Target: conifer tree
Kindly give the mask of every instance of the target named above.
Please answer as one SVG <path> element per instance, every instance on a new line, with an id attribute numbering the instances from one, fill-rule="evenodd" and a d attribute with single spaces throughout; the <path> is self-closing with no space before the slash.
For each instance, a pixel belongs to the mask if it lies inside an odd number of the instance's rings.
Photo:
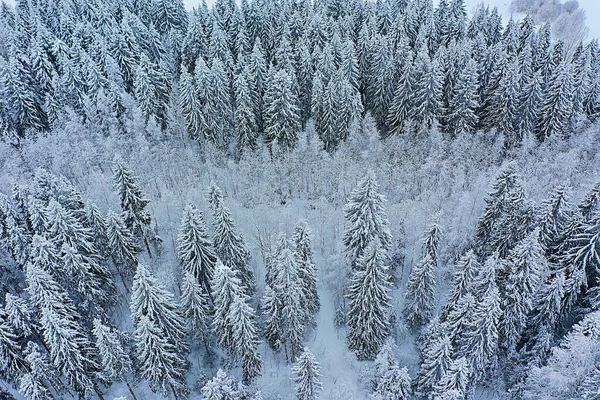
<path id="1" fill-rule="evenodd" d="M 451 362 L 442 378 L 434 388 L 433 397 L 434 400 L 449 400 L 453 399 L 457 400 L 466 398 L 469 394 L 470 373 L 468 360 L 464 357 L 462 357 Z"/>
<path id="2" fill-rule="evenodd" d="M 540 278 L 547 272 L 547 262 L 544 255 L 543 250 L 538 241 L 539 231 L 535 229 L 510 252 L 507 261 L 507 280 L 506 287 L 502 302 L 503 313 L 500 322 L 500 331 L 501 345 L 509 354 L 515 352 L 522 333 L 526 326 L 528 316 L 533 306 L 534 297 L 539 287 Z"/>
<path id="3" fill-rule="evenodd" d="M 502 311 L 500 307 L 500 298 L 496 284 L 496 267 L 498 263 L 498 254 L 494 254 L 485 261 L 474 285 L 476 289 L 477 303 L 473 313 L 469 318 L 469 331 L 465 332 L 464 342 L 458 352 L 458 357 L 467 356 L 470 363 L 472 375 L 475 380 L 480 380 L 495 368 L 498 345 L 498 329 L 499 321 Z"/>
<path id="4" fill-rule="evenodd" d="M 416 386 L 417 390 L 422 396 L 432 392 L 435 387 L 446 373 L 452 361 L 452 345 L 449 336 L 443 335 L 435 340 L 429 340 L 427 345 L 424 350 L 422 356 L 422 361 L 419 373 L 416 379 Z"/>
<path id="5" fill-rule="evenodd" d="M 212 243 L 209 238 L 205 222 L 201 212 L 192 205 L 186 205 L 182 219 L 178 239 L 178 256 L 182 264 L 182 269 L 183 273 L 190 273 L 195 277 L 196 281 L 201 287 L 204 294 L 212 297 L 211 281 L 213 277 L 213 273 L 218 259 L 215 253 Z"/>
<path id="6" fill-rule="evenodd" d="M 298 358 L 296 362 L 292 367 L 293 379 L 295 386 L 296 397 L 300 400 L 315 400 L 319 398 L 319 394 L 322 390 L 321 376 L 320 372 L 321 368 L 314 356 L 306 346 Z"/>
<path id="7" fill-rule="evenodd" d="M 298 278 L 302 292 L 302 297 L 306 303 L 307 321 L 314 324 L 315 314 L 319 311 L 320 305 L 319 295 L 317 291 L 317 284 L 316 269 L 313 260 L 313 254 L 311 246 L 310 234 L 310 230 L 305 222 L 300 222 L 295 229 L 293 239 L 298 265 Z"/>
<path id="8" fill-rule="evenodd" d="M 239 398 L 240 394 L 233 379 L 226 375 L 226 373 L 221 369 L 219 369 L 216 375 L 204 385 L 201 391 L 203 399 L 208 400 L 231 400 Z"/>
<path id="9" fill-rule="evenodd" d="M 413 97 L 415 96 L 415 92 L 413 88 L 416 84 L 413 78 L 412 63 L 409 63 L 401 76 L 397 87 L 394 92 L 394 95 L 390 104 L 389 111 L 386 121 L 391 134 L 395 134 L 402 133 L 402 131 L 408 121 L 411 114 L 412 106 L 414 104 Z"/>
<path id="10" fill-rule="evenodd" d="M 387 314 L 390 299 L 389 292 L 389 279 L 387 268 L 384 264 L 384 251 L 376 240 L 366 248 L 364 252 L 357 261 L 356 266 L 348 292 L 350 303 L 348 318 L 348 347 L 355 351 L 359 359 L 370 359 L 374 357 L 384 342 L 388 332 L 389 324 Z"/>
<path id="11" fill-rule="evenodd" d="M 51 391 L 54 390 L 60 393 L 63 387 L 58 374 L 49 361 L 45 352 L 41 352 L 38 345 L 31 341 L 27 343 L 25 351 L 25 359 L 29 367 L 29 371 L 21 376 L 19 384 L 19 392 L 28 398 L 36 400 L 42 400 L 52 397 Z"/>
<path id="12" fill-rule="evenodd" d="M 344 233 L 344 239 L 345 251 L 350 261 L 351 268 L 355 270 L 355 265 L 357 261 L 362 255 L 368 245 L 372 244 L 375 240 L 379 240 L 379 245 L 383 251 L 387 251 L 391 246 L 392 239 L 389 226 L 389 222 L 385 210 L 385 197 L 378 192 L 379 187 L 373 176 L 369 175 L 359 183 L 358 187 L 353 190 L 345 206 L 344 211 L 347 227 Z"/>
<path id="13" fill-rule="evenodd" d="M 31 335 L 35 327 L 35 322 L 32 309 L 27 301 L 19 297 L 13 295 L 7 292 L 5 298 L 4 310 L 6 314 L 6 322 L 22 336 L 26 337 Z"/>
<path id="14" fill-rule="evenodd" d="M 483 215 L 479 220 L 475 237 L 478 255 L 486 257 L 497 250 L 502 258 L 506 257 L 510 249 L 525 236 L 529 228 L 530 211 L 526 202 L 518 168 L 515 164 L 510 163 L 501 170 L 488 195 Z"/>
<path id="15" fill-rule="evenodd" d="M 567 134 L 567 129 L 573 106 L 573 88 L 574 84 L 571 66 L 568 62 L 564 61 L 557 65 L 545 94 L 539 122 L 537 126 L 536 133 L 538 140 L 542 141 L 552 136 L 556 136 L 561 137 Z"/>
<path id="16" fill-rule="evenodd" d="M 284 70 L 279 70 L 272 75 L 267 83 L 266 89 L 264 95 L 264 110 L 263 114 L 265 139 L 268 144 L 277 143 L 280 148 L 283 152 L 289 151 L 295 147 L 298 140 L 298 131 L 300 126 L 298 102 L 297 97 L 293 90 L 292 77 Z"/>
<path id="17" fill-rule="evenodd" d="M 431 128 L 433 123 L 442 115 L 443 108 L 442 101 L 443 76 L 438 60 L 430 60 L 426 52 L 426 48 L 423 46 L 415 61 L 417 70 L 415 75 L 419 78 L 415 83 L 414 96 L 413 102 L 414 106 L 411 113 L 411 117 L 427 128 Z"/>
<path id="18" fill-rule="evenodd" d="M 215 229 L 214 246 L 216 253 L 223 263 L 236 270 L 238 275 L 249 294 L 253 293 L 255 285 L 253 275 L 249 268 L 250 255 L 243 237 L 236 232 L 235 224 L 230 213 L 229 209 L 225 206 L 221 190 L 212 182 L 209 192 L 209 200 L 213 214 L 213 225 Z"/>
<path id="19" fill-rule="evenodd" d="M 411 381 L 410 376 L 406 367 L 401 368 L 397 365 L 394 364 L 383 376 L 379 381 L 373 395 L 373 399 L 378 400 L 407 400 L 411 398 Z"/>
<path id="20" fill-rule="evenodd" d="M 188 331 L 194 335 L 205 335 L 206 327 L 210 309 L 210 299 L 208 295 L 203 292 L 202 288 L 194 276 L 191 272 L 184 272 L 182 280 L 181 297 L 182 309 L 183 315 L 186 319 Z"/>
<path id="21" fill-rule="evenodd" d="M 150 228 L 151 218 L 149 212 L 145 209 L 149 203 L 142 191 L 135 181 L 130 170 L 121 162 L 117 162 L 114 167 L 114 173 L 113 178 L 117 192 L 120 199 L 121 205 L 124 215 L 124 220 L 128 229 L 145 244 L 149 254 L 152 255 L 150 248 L 150 242 L 159 240 L 159 238 L 154 234 Z"/>
<path id="22" fill-rule="evenodd" d="M 217 336 L 218 345 L 235 356 L 238 343 L 235 341 L 234 332 L 236 321 L 232 320 L 231 315 L 232 305 L 237 298 L 241 296 L 244 289 L 235 271 L 221 262 L 217 262 L 214 275 L 212 282 L 214 305 L 213 328 Z"/>
<path id="23" fill-rule="evenodd" d="M 112 256 L 118 271 L 124 283 L 134 275 L 137 262 L 137 254 L 139 250 L 135 238 L 119 214 L 109 211 L 107 218 L 107 235 L 109 250 Z"/>
<path id="24" fill-rule="evenodd" d="M 109 380 L 116 380 L 123 379 L 132 372 L 132 368 L 131 361 L 128 354 L 124 348 L 120 338 L 118 332 L 105 325 L 96 317 L 93 322 L 93 327 L 92 332 L 95 338 L 96 347 L 97 347 L 104 377 Z"/>
<path id="25" fill-rule="evenodd" d="M 404 315 L 409 326 L 413 329 L 417 329 L 428 323 L 433 315 L 434 304 L 435 278 L 435 270 L 437 266 L 437 250 L 439 238 L 439 226 L 434 223 L 428 230 L 427 235 L 424 241 L 425 245 L 425 256 L 411 272 L 408 280 L 405 301 Z"/>
<path id="26" fill-rule="evenodd" d="M 459 302 L 461 298 L 472 291 L 472 286 L 476 275 L 480 267 L 473 251 L 470 250 L 460 258 L 456 266 L 453 276 L 451 289 L 446 304 L 442 310 L 440 318 L 444 322 L 449 313 Z"/>
<path id="27" fill-rule="evenodd" d="M 251 383 L 261 374 L 262 360 L 258 351 L 258 341 L 255 324 L 255 318 L 254 311 L 249 304 L 249 298 L 241 292 L 232 302 L 228 317 L 233 324 L 233 342 L 236 343 L 236 352 L 241 362 L 243 374 L 243 382 L 247 385 Z"/>
<path id="28" fill-rule="evenodd" d="M 448 109 L 449 125 L 452 132 L 456 134 L 466 132 L 473 132 L 478 122 L 478 118 L 476 111 L 479 106 L 477 99 L 477 85 L 478 79 L 477 64 L 475 60 L 469 59 L 465 67 L 461 70 L 451 96 Z"/>
<path id="29" fill-rule="evenodd" d="M 238 75 L 234 83 L 235 101 L 235 111 L 234 116 L 238 134 L 237 141 L 238 152 L 242 155 L 245 150 L 252 150 L 256 148 L 259 129 L 258 122 L 256 118 L 252 96 L 252 91 L 250 79 L 250 73 L 248 67 L 245 67 L 243 71 Z"/>
<path id="30" fill-rule="evenodd" d="M 141 315 L 137 321 L 135 333 L 137 357 L 140 364 L 141 375 L 149 382 L 153 391 L 162 393 L 166 395 L 170 394 L 176 399 L 181 399 L 187 397 L 188 390 L 185 383 L 185 368 L 186 362 L 181 356 L 178 350 L 177 345 L 166 336 L 164 331 L 147 315 Z"/>
<path id="31" fill-rule="evenodd" d="M 163 336 L 177 346 L 182 354 L 186 351 L 184 339 L 185 337 L 185 327 L 177 304 L 172 293 L 167 290 L 152 273 L 148 266 L 139 263 L 133 281 L 130 308 L 133 321 L 136 322 L 143 316 L 147 316 L 157 329 L 161 330 Z"/>

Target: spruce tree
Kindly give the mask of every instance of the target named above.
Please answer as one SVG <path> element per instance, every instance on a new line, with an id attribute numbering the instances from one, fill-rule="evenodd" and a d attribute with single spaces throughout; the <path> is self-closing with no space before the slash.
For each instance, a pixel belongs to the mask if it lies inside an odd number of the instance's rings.
<path id="1" fill-rule="evenodd" d="M 452 93 L 447 111 L 449 120 L 449 124 L 451 131 L 455 134 L 473 132 L 478 122 L 478 118 L 476 111 L 479 106 L 477 98 L 477 92 L 478 72 L 477 63 L 474 59 L 469 59 L 466 65 L 460 72 Z"/>
<path id="2" fill-rule="evenodd" d="M 363 255 L 365 248 L 378 239 L 381 250 L 386 251 L 390 249 L 392 242 L 388 219 L 385 210 L 385 197 L 378 192 L 379 187 L 373 176 L 367 175 L 352 192 L 344 208 L 344 212 L 347 226 L 344 236 L 345 251 L 350 261 L 351 268 L 355 269 L 357 260 Z"/>
<path id="3" fill-rule="evenodd" d="M 209 190 L 209 200 L 213 214 L 213 225 L 215 230 L 214 241 L 214 246 L 216 253 L 223 263 L 236 270 L 238 275 L 249 294 L 253 293 L 255 285 L 253 275 L 249 268 L 250 258 L 250 253 L 243 237 L 236 232 L 236 227 L 229 210 L 224 204 L 221 190 L 213 183 Z"/>
<path id="4" fill-rule="evenodd" d="M 221 262 L 217 262 L 213 279 L 212 284 L 214 304 L 213 327 L 219 346 L 226 350 L 231 354 L 235 355 L 238 343 L 235 341 L 234 330 L 236 321 L 231 319 L 231 311 L 232 305 L 237 298 L 241 296 L 244 289 L 235 271 Z"/>
<path id="5" fill-rule="evenodd" d="M 298 267 L 298 276 L 307 313 L 306 320 L 315 325 L 315 317 L 320 307 L 319 295 L 317 291 L 317 284 L 316 269 L 313 260 L 313 254 L 311 246 L 310 234 L 310 230 L 305 222 L 300 222 L 295 229 L 293 239 Z"/>
<path id="6" fill-rule="evenodd" d="M 373 395 L 373 399 L 378 400 L 407 400 L 411 398 L 412 391 L 411 388 L 411 379 L 406 367 L 401 368 L 397 365 L 394 364 L 383 376 L 379 381 Z"/>
<path id="7" fill-rule="evenodd" d="M 435 387 L 446 373 L 452 361 L 452 346 L 449 336 L 443 335 L 435 340 L 429 340 L 427 345 L 423 351 L 421 366 L 416 381 L 416 387 L 419 394 L 423 396 L 432 392 Z"/>
<path id="8" fill-rule="evenodd" d="M 567 62 L 563 60 L 556 68 L 550 81 L 551 82 L 545 93 L 543 105 L 541 110 L 540 119 L 535 132 L 538 140 L 542 141 L 552 136 L 564 137 L 568 134 L 567 130 L 573 107 L 573 89 L 574 85 L 571 65 Z"/>
<path id="9" fill-rule="evenodd" d="M 470 377 L 469 363 L 465 357 L 461 357 L 451 362 L 438 384 L 434 387 L 433 398 L 435 400 L 457 400 L 469 397 Z"/>
<path id="10" fill-rule="evenodd" d="M 319 394 L 322 390 L 321 376 L 320 372 L 321 368 L 314 356 L 306 346 L 298 358 L 296 362 L 292 367 L 293 379 L 295 386 L 296 397 L 300 400 L 315 400 L 319 398 Z"/>
<path id="11" fill-rule="evenodd" d="M 258 351 L 258 341 L 255 324 L 255 318 L 254 311 L 249 304 L 249 298 L 241 292 L 233 301 L 230 308 L 228 318 L 233 324 L 233 341 L 236 345 L 236 353 L 240 360 L 242 366 L 243 376 L 243 382 L 247 385 L 251 384 L 261 373 L 262 365 L 262 360 Z"/>
<path id="12" fill-rule="evenodd" d="M 121 203 L 121 207 L 124 214 L 124 220 L 128 229 L 145 244 L 149 254 L 151 257 L 150 243 L 159 239 L 150 228 L 151 218 L 149 213 L 146 208 L 150 201 L 146 199 L 141 189 L 135 181 L 130 170 L 121 162 L 116 162 L 114 166 L 113 177 L 115 187 Z"/>
<path id="13" fill-rule="evenodd" d="M 122 278 L 124 284 L 133 277 L 137 263 L 137 254 L 139 249 L 135 238 L 119 214 L 109 211 L 107 218 L 107 232 L 108 246 L 117 270 Z"/>
<path id="14" fill-rule="evenodd" d="M 535 230 L 510 251 L 507 261 L 507 279 L 506 288 L 502 302 L 503 313 L 500 322 L 500 345 L 510 354 L 515 352 L 522 333 L 526 326 L 528 316 L 532 309 L 534 297 L 538 290 L 541 277 L 545 274 L 548 268 L 543 250 L 538 241 L 539 231 Z"/>
<path id="15" fill-rule="evenodd" d="M 450 311 L 453 310 L 461 298 L 472 291 L 472 286 L 476 275 L 480 267 L 476 257 L 473 251 L 469 250 L 466 254 L 461 257 L 455 267 L 455 271 L 453 275 L 451 290 L 445 305 L 441 313 L 440 320 L 445 321 Z"/>
<path id="16" fill-rule="evenodd" d="M 408 280 L 405 301 L 404 315 L 410 329 L 417 329 L 428 323 L 433 315 L 434 304 L 435 278 L 435 270 L 437 266 L 437 250 L 439 238 L 439 226 L 436 224 L 432 224 L 424 241 L 425 245 L 425 256 L 411 272 Z"/>
<path id="17" fill-rule="evenodd" d="M 372 359 L 383 344 L 388 333 L 389 324 L 387 314 L 390 299 L 389 292 L 389 277 L 387 268 L 384 264 L 384 251 L 376 240 L 366 248 L 364 252 L 357 261 L 348 292 L 350 303 L 348 318 L 348 347 L 355 351 L 359 359 Z"/>
<path id="18" fill-rule="evenodd" d="M 297 97 L 293 90 L 293 84 L 292 77 L 284 70 L 279 70 L 272 75 L 267 83 L 266 89 L 264 95 L 264 109 L 263 114 L 265 139 L 269 145 L 276 143 L 283 152 L 289 151 L 296 146 L 298 139 L 298 132 L 300 127 L 298 102 Z"/>
<path id="19" fill-rule="evenodd" d="M 93 322 L 93 327 L 92 332 L 94 336 L 100 359 L 104 377 L 109 380 L 118 380 L 123 379 L 132 372 L 132 368 L 131 361 L 128 354 L 124 348 L 118 332 L 105 325 L 96 317 Z"/>
<path id="20" fill-rule="evenodd" d="M 209 296 L 212 296 L 211 282 L 216 264 L 218 259 L 215 253 L 212 242 L 210 241 L 202 213 L 192 205 L 187 205 L 182 218 L 178 238 L 178 256 L 181 262 L 183 274 L 190 273 L 195 277 L 196 281 L 202 288 L 203 293 Z"/>
<path id="21" fill-rule="evenodd" d="M 182 311 L 187 323 L 188 331 L 195 336 L 206 336 L 206 331 L 207 321 L 210 311 L 210 299 L 207 294 L 203 292 L 202 288 L 194 276 L 191 272 L 185 272 L 182 277 L 181 296 Z"/>
<path id="22" fill-rule="evenodd" d="M 186 349 L 184 340 L 185 336 L 185 329 L 182 317 L 177 304 L 172 293 L 166 289 L 162 283 L 153 275 L 148 266 L 139 263 L 133 281 L 130 308 L 133 321 L 136 322 L 143 316 L 148 316 L 153 324 L 163 332 L 163 336 L 177 345 L 181 353 L 185 353 Z"/>

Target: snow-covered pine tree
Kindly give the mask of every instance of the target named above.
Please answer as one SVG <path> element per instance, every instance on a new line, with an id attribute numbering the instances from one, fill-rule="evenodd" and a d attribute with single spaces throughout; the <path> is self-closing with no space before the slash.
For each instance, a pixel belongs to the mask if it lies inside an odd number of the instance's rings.
<path id="1" fill-rule="evenodd" d="M 311 353 L 309 349 L 305 347 L 303 351 L 297 359 L 296 363 L 292 367 L 293 379 L 295 386 L 296 397 L 300 400 L 315 400 L 319 398 L 319 395 L 322 390 L 321 373 L 320 375 L 321 368 L 319 362 L 316 361 L 315 356 Z"/>
<path id="2" fill-rule="evenodd" d="M 138 264 L 136 273 L 133 279 L 132 292 L 130 306 L 132 319 L 136 324 L 142 316 L 147 316 L 156 328 L 161 330 L 163 336 L 170 341 L 178 348 L 179 354 L 183 354 L 187 351 L 185 341 L 186 332 L 184 323 L 178 305 L 175 300 L 173 293 L 167 290 L 163 284 L 159 281 L 145 264 Z"/>
<path id="3" fill-rule="evenodd" d="M 234 400 L 240 397 L 236 382 L 221 369 L 219 369 L 216 375 L 203 386 L 201 390 L 202 398 L 206 400 Z"/>
<path id="4" fill-rule="evenodd" d="M 181 288 L 181 300 L 183 316 L 185 317 L 189 332 L 194 336 L 206 336 L 207 321 L 210 311 L 210 299 L 207 294 L 203 292 L 202 288 L 194 276 L 191 272 L 183 272 Z"/>
<path id="5" fill-rule="evenodd" d="M 267 83 L 266 89 L 264 95 L 264 108 L 263 115 L 265 140 L 270 145 L 277 143 L 281 151 L 286 152 L 294 148 L 298 140 L 298 133 L 300 126 L 298 102 L 297 97 L 293 89 L 293 80 L 289 73 L 284 70 L 279 70 L 272 75 Z"/>
<path id="6" fill-rule="evenodd" d="M 467 357 L 471 368 L 472 378 L 476 381 L 481 380 L 494 370 L 497 361 L 498 341 L 498 326 L 502 311 L 500 307 L 500 298 L 496 282 L 496 270 L 499 262 L 497 253 L 493 253 L 484 263 L 474 283 L 475 294 L 477 302 L 472 314 L 467 316 L 469 323 L 469 330 L 463 333 L 464 337 L 460 347 L 457 352 L 458 357 Z"/>
<path id="7" fill-rule="evenodd" d="M 160 240 L 150 228 L 151 217 L 146 208 L 150 201 L 146 199 L 141 189 L 135 181 L 131 172 L 123 162 L 117 161 L 114 166 L 113 175 L 114 184 L 121 203 L 121 207 L 124 214 L 124 221 L 133 234 L 143 242 L 150 256 L 152 256 L 150 248 L 150 243 Z"/>
<path id="8" fill-rule="evenodd" d="M 6 320 L 10 326 L 14 328 L 21 335 L 25 337 L 31 335 L 36 325 L 33 315 L 33 311 L 29 303 L 25 300 L 12 294 L 7 292 L 5 297 L 4 310 L 6 314 Z"/>
<path id="9" fill-rule="evenodd" d="M 409 276 L 405 298 L 405 302 L 404 315 L 408 325 L 411 329 L 416 330 L 429 322 L 433 315 L 434 305 L 435 277 L 435 271 L 437 267 L 437 249 L 439 240 L 440 230 L 439 226 L 434 223 L 429 227 L 424 242 L 425 247 L 423 259 L 414 267 Z"/>
<path id="10" fill-rule="evenodd" d="M 503 314 L 500 320 L 499 330 L 500 334 L 500 346 L 510 355 L 514 354 L 522 333 L 526 326 L 528 316 L 532 309 L 535 295 L 539 288 L 540 279 L 547 273 L 548 268 L 546 259 L 543 250 L 538 241 L 540 231 L 536 229 L 512 249 L 506 261 L 507 280 L 502 303 Z"/>
<path id="11" fill-rule="evenodd" d="M 357 261 L 348 292 L 347 298 L 351 301 L 348 316 L 348 347 L 355 351 L 359 359 L 372 359 L 377 353 L 383 344 L 388 333 L 389 323 L 387 313 L 390 299 L 389 292 L 389 277 L 385 260 L 385 252 L 376 239 L 366 249 Z"/>
<path id="12" fill-rule="evenodd" d="M 477 254 L 484 260 L 495 251 L 499 251 L 500 257 L 505 258 L 511 248 L 528 233 L 531 223 L 531 210 L 527 203 L 522 185 L 522 179 L 516 164 L 510 163 L 501 169 L 486 199 L 486 206 L 483 214 L 478 223 L 475 238 Z"/>
<path id="13" fill-rule="evenodd" d="M 46 352 L 41 350 L 40 346 L 31 341 L 27 343 L 25 351 L 25 359 L 29 367 L 28 372 L 21 376 L 18 391 L 28 398 L 35 400 L 44 400 L 52 397 L 52 390 L 60 394 L 64 389 L 64 385 L 61 381 L 56 369 L 51 364 L 47 357 Z"/>
<path id="14" fill-rule="evenodd" d="M 250 72 L 248 67 L 245 67 L 235 80 L 234 84 L 235 100 L 235 109 L 234 116 L 238 134 L 237 141 L 237 150 L 241 156 L 246 150 L 252 150 L 256 148 L 259 131 L 258 123 L 255 112 L 250 79 Z"/>
<path id="15" fill-rule="evenodd" d="M 234 297 L 229 311 L 228 319 L 232 322 L 233 327 L 232 334 L 233 343 L 235 343 L 235 350 L 240 360 L 242 367 L 244 384 L 249 385 L 261 374 L 262 364 L 262 360 L 258 351 L 258 341 L 255 324 L 255 312 L 249 304 L 249 297 L 240 292 L 237 296 Z"/>
<path id="16" fill-rule="evenodd" d="M 213 183 L 211 183 L 208 196 L 213 215 L 213 225 L 215 230 L 214 239 L 214 248 L 218 256 L 224 264 L 236 270 L 237 275 L 241 280 L 249 295 L 254 292 L 255 284 L 253 275 L 249 268 L 250 258 L 250 253 L 247 248 L 244 238 L 236 232 L 236 227 L 229 209 L 225 206 L 221 190 Z"/>
<path id="17" fill-rule="evenodd" d="M 448 114 L 450 130 L 455 134 L 464 133 L 470 133 L 474 131 L 479 119 L 476 111 L 479 106 L 477 94 L 478 72 L 477 62 L 473 59 L 469 59 L 464 67 L 459 73 L 458 78 L 451 95 L 447 112 Z"/>
<path id="18" fill-rule="evenodd" d="M 133 277 L 137 263 L 137 254 L 139 249 L 135 238 L 119 214 L 109 211 L 107 215 L 107 231 L 108 247 L 111 254 L 117 270 L 120 275 L 125 286 L 127 287 L 126 282 Z"/>
<path id="19" fill-rule="evenodd" d="M 443 335 L 436 339 L 429 340 L 422 353 L 422 360 L 419 372 L 417 376 L 415 384 L 417 393 L 421 396 L 426 396 L 432 392 L 434 388 L 440 381 L 447 371 L 452 361 L 452 345 L 450 339 L 447 335 Z"/>
<path id="20" fill-rule="evenodd" d="M 394 364 L 388 370 L 379 381 L 372 396 L 373 400 L 406 400 L 410 399 L 412 394 L 411 384 L 411 380 L 407 367 L 400 368 L 398 365 Z"/>
<path id="21" fill-rule="evenodd" d="M 68 384 L 83 396 L 97 390 L 95 382 L 96 375 L 100 368 L 95 359 L 95 352 L 83 326 L 79 323 L 81 319 L 68 296 L 41 263 L 34 259 L 26 265 L 26 273 L 27 289 L 32 303 L 41 313 L 40 323 L 43 333 L 43 340 L 50 353 L 50 356 L 55 367 L 67 380 Z"/>
<path id="22" fill-rule="evenodd" d="M 550 198 L 543 202 L 539 218 L 540 220 L 540 235 L 539 240 L 550 262 L 557 263 L 564 254 L 569 245 L 569 241 L 576 225 L 576 212 L 570 201 L 569 188 L 562 186 L 558 186 L 552 193 Z"/>
<path id="23" fill-rule="evenodd" d="M 552 136 L 564 137 L 568 134 L 567 130 L 572 113 L 573 103 L 573 90 L 574 84 L 571 64 L 566 61 L 564 61 L 557 65 L 544 96 L 544 102 L 540 114 L 540 119 L 535 132 L 538 140 L 542 141 Z"/>
<path id="24" fill-rule="evenodd" d="M 469 364 L 465 357 L 461 357 L 451 362 L 443 376 L 434 388 L 433 397 L 434 400 L 458 400 L 468 398 L 470 387 L 470 376 L 471 376 Z"/>
<path id="25" fill-rule="evenodd" d="M 9 322 L 4 308 L 0 306 L 0 365 L 2 368 L 0 375 L 5 381 L 16 383 L 21 375 L 26 371 L 26 364 L 21 347 L 22 334 L 13 326 Z"/>
<path id="26" fill-rule="evenodd" d="M 394 95 L 390 104 L 386 121 L 391 134 L 397 134 L 402 133 L 411 113 L 415 92 L 412 87 L 417 85 L 415 84 L 413 76 L 412 63 L 409 63 L 401 76 L 399 83 L 394 92 Z"/>
<path id="27" fill-rule="evenodd" d="M 466 254 L 461 257 L 456 265 L 453 275 L 450 293 L 441 313 L 440 318 L 442 322 L 445 321 L 450 311 L 453 310 L 461 298 L 472 291 L 472 286 L 476 275 L 480 267 L 477 258 L 472 250 L 469 250 Z"/>
<path id="28" fill-rule="evenodd" d="M 231 310 L 233 302 L 242 295 L 243 287 L 240 280 L 237 276 L 236 272 L 224 264 L 218 261 L 215 267 L 214 275 L 211 286 L 214 304 L 213 329 L 216 335 L 219 346 L 231 353 L 230 354 L 235 355 L 238 343 L 235 342 L 234 335 L 235 322 L 231 318 Z"/>
<path id="29" fill-rule="evenodd" d="M 586 221 L 591 219 L 600 209 L 600 183 L 598 183 L 587 193 L 583 200 L 578 207 L 581 215 Z"/>
<path id="30" fill-rule="evenodd" d="M 307 312 L 306 320 L 311 324 L 315 324 L 315 317 L 320 307 L 319 295 L 317 291 L 317 284 L 316 269 L 313 260 L 313 254 L 310 237 L 311 233 L 305 222 L 301 222 L 296 226 L 292 240 L 294 243 L 296 257 L 298 264 L 298 278 L 302 291 L 302 296 L 306 305 L 305 307 Z"/>
<path id="31" fill-rule="evenodd" d="M 280 250 L 271 262 L 272 283 L 270 285 L 270 291 L 266 293 L 265 302 L 265 309 L 267 313 L 266 329 L 269 342 L 275 345 L 279 342 L 284 348 L 287 360 L 293 362 L 302 350 L 303 346 L 304 323 L 307 315 L 307 304 L 303 297 L 302 284 L 299 279 L 299 265 L 294 252 L 287 246 Z"/>
<path id="32" fill-rule="evenodd" d="M 430 60 L 424 45 L 419 52 L 415 61 L 416 67 L 415 75 L 419 79 L 415 82 L 414 89 L 413 102 L 414 106 L 411 112 L 411 118 L 429 130 L 435 121 L 442 116 L 443 107 L 442 100 L 443 76 L 438 59 Z"/>
<path id="33" fill-rule="evenodd" d="M 197 283 L 201 286 L 203 293 L 211 297 L 212 295 L 211 282 L 218 259 L 216 255 L 211 241 L 208 235 L 206 225 L 202 214 L 197 208 L 192 205 L 187 205 L 184 211 L 177 240 L 178 244 L 178 256 L 181 261 L 183 273 L 191 273 L 195 278 Z"/>
<path id="34" fill-rule="evenodd" d="M 379 186 L 371 173 L 358 184 L 358 185 L 352 192 L 344 208 L 344 212 L 347 226 L 344 236 L 345 251 L 350 261 L 350 266 L 353 271 L 356 267 L 356 262 L 361 257 L 365 250 L 365 248 L 377 240 L 382 251 L 388 251 L 392 244 L 392 238 L 389 226 L 389 221 L 385 209 L 385 197 L 379 193 Z"/>
<path id="35" fill-rule="evenodd" d="M 185 382 L 185 367 L 188 363 L 181 356 L 178 342 L 174 343 L 156 323 L 147 315 L 142 314 L 135 323 L 136 327 L 135 331 L 136 349 L 138 360 L 140 367 L 141 376 L 149 382 L 153 391 L 161 393 L 165 395 L 171 395 L 176 399 L 182 399 L 186 398 L 189 391 Z"/>
<path id="36" fill-rule="evenodd" d="M 132 371 L 132 364 L 129 355 L 125 349 L 117 331 L 102 323 L 101 319 L 95 318 L 93 322 L 93 327 L 92 332 L 95 338 L 95 341 L 101 363 L 104 378 L 110 381 L 125 379 Z"/>

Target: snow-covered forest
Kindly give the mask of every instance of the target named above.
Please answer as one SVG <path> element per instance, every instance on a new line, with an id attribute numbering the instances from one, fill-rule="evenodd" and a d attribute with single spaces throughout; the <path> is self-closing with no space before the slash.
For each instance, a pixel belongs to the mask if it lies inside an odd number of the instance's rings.
<path id="1" fill-rule="evenodd" d="M 0 6 L 0 399 L 40 399 L 373 400 L 600 399 L 600 121 L 600 46 L 598 41 L 567 42 L 533 16 L 504 22 L 496 9 L 481 5 L 470 16 L 460 0 L 314 0 L 221 0 L 186 11 L 181 0 L 17 0 L 15 6 Z"/>

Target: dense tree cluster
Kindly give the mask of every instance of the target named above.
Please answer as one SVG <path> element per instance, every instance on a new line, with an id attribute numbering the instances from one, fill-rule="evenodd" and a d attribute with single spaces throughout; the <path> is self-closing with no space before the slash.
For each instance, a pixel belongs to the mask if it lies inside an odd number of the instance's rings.
<path id="1" fill-rule="evenodd" d="M 538 27 L 530 16 L 504 24 L 497 9 L 480 5 L 468 19 L 464 0 L 441 1 L 417 0 L 368 2 L 363 0 L 243 1 L 218 0 L 211 9 L 204 4 L 187 13 L 181 0 L 113 1 L 18 1 L 14 8 L 3 6 L 0 15 L 0 137 L 18 144 L 21 139 L 52 128 L 66 114 L 74 111 L 87 120 L 100 120 L 107 132 L 123 131 L 124 115 L 140 112 L 144 119 L 167 130 L 182 123 L 190 137 L 238 156 L 262 142 L 279 155 L 297 145 L 299 132 L 311 118 L 324 149 L 331 152 L 348 138 L 351 126 L 369 111 L 384 136 L 431 129 L 434 125 L 451 134 L 479 131 L 503 131 L 506 146 L 517 146 L 525 136 L 533 136 L 539 140 L 570 135 L 574 124 L 595 120 L 600 112 L 600 51 L 597 40 L 577 45 L 552 40 L 550 24 Z"/>

